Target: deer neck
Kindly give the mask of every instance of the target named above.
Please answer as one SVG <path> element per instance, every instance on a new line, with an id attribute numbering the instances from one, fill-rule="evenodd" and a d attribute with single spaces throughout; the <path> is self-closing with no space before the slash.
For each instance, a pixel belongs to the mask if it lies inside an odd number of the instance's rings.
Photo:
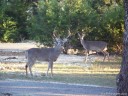
<path id="1" fill-rule="evenodd" d="M 81 39 L 81 44 L 84 45 L 86 41 L 83 39 Z"/>
<path id="2" fill-rule="evenodd" d="M 81 42 L 81 43 L 85 50 L 86 49 L 87 49 L 86 41 L 82 39 Z"/>
<path id="3" fill-rule="evenodd" d="M 56 53 L 57 51 L 59 53 L 60 52 L 61 54 L 62 48 L 63 47 L 57 46 L 56 45 L 54 49 Z"/>

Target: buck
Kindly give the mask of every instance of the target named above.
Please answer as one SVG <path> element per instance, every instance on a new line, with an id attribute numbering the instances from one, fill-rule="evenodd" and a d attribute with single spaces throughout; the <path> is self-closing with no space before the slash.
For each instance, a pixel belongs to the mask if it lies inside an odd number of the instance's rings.
<path id="1" fill-rule="evenodd" d="M 56 37 L 55 33 L 54 35 L 55 39 L 54 46 L 53 48 L 32 48 L 27 50 L 26 53 L 27 62 L 25 67 L 26 71 L 26 77 L 28 74 L 28 67 L 31 75 L 32 76 L 33 76 L 32 71 L 32 67 L 36 62 L 37 61 L 46 61 L 48 62 L 48 66 L 46 74 L 46 76 L 48 76 L 48 72 L 50 68 L 51 70 L 51 78 L 53 75 L 53 62 L 57 60 L 57 59 L 61 53 L 63 49 L 64 43 L 67 42 L 68 38 L 70 35 L 67 36 L 67 38 L 61 39 Z"/>
<path id="2" fill-rule="evenodd" d="M 80 35 L 80 33 L 78 33 L 78 35 L 80 39 L 80 41 L 83 47 L 86 51 L 85 63 L 86 62 L 87 62 L 89 51 L 102 52 L 104 55 L 103 63 L 105 60 L 107 56 L 109 61 L 109 53 L 107 51 L 107 43 L 103 41 L 88 41 L 84 40 L 85 34 Z"/>

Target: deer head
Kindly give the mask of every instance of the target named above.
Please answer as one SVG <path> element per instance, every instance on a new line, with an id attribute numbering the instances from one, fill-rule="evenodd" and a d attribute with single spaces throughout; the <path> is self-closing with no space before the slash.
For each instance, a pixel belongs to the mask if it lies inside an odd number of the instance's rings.
<path id="1" fill-rule="evenodd" d="M 81 33 L 83 34 L 78 33 L 78 35 L 80 39 L 80 40 L 84 40 L 85 34 Z"/>
<path id="2" fill-rule="evenodd" d="M 61 40 L 60 36 L 57 36 L 55 32 L 53 32 L 54 44 L 55 46 L 59 48 L 60 47 L 62 47 L 64 50 L 64 46 L 63 48 L 65 42 L 67 42 L 69 37 L 71 36 L 70 30 L 69 33 L 67 37 L 62 39 Z"/>

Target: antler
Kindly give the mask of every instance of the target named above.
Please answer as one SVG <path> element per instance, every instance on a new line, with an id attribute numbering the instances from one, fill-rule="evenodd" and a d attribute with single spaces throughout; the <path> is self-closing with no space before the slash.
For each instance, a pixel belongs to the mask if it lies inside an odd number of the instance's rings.
<path id="1" fill-rule="evenodd" d="M 53 33 L 53 37 L 56 38 L 57 38 L 56 33 L 56 28 L 55 26 Z"/>
<path id="2" fill-rule="evenodd" d="M 84 38 L 85 36 L 85 34 L 83 32 L 81 36 L 79 32 L 78 31 L 78 35 L 80 38 Z"/>
<path id="3" fill-rule="evenodd" d="M 71 35 L 70 28 L 68 31 L 68 36 L 66 38 L 68 39 Z"/>
<path id="4" fill-rule="evenodd" d="M 60 38 L 60 35 L 57 35 L 57 31 L 55 26 L 53 33 L 53 38 L 56 39 Z"/>
<path id="5" fill-rule="evenodd" d="M 68 32 L 68 36 L 62 40 L 65 42 L 67 42 L 69 37 L 71 36 L 71 33 L 69 28 Z"/>
<path id="6" fill-rule="evenodd" d="M 81 36 L 79 32 L 78 31 L 77 33 L 80 38 Z"/>
<path id="7" fill-rule="evenodd" d="M 57 38 L 56 34 L 57 33 L 53 32 L 53 37 L 56 38 Z"/>

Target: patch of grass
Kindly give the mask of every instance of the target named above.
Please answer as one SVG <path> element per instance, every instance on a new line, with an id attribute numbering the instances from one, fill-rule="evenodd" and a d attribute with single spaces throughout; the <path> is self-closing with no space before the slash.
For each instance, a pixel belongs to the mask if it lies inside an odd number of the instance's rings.
<path id="1" fill-rule="evenodd" d="M 56 82 L 72 83 L 83 84 L 87 84 L 96 85 L 105 86 L 114 87 L 116 86 L 115 82 L 116 76 L 116 74 L 118 74 L 120 68 L 120 64 L 121 64 L 119 59 L 112 62 L 94 62 L 94 64 L 90 67 L 86 67 L 75 65 L 57 64 L 55 62 L 53 71 L 54 73 L 54 74 L 53 78 L 44 76 L 45 71 L 46 73 L 47 68 L 47 64 L 35 64 L 32 69 L 34 76 L 32 77 L 30 76 L 26 77 L 25 72 L 25 63 L 20 63 L 0 64 L 0 70 L 1 68 L 0 74 L 0 78 L 1 80 L 6 79 L 22 79 L 43 81 L 51 82 L 49 81 Z M 49 72 L 50 74 L 50 71 Z"/>

